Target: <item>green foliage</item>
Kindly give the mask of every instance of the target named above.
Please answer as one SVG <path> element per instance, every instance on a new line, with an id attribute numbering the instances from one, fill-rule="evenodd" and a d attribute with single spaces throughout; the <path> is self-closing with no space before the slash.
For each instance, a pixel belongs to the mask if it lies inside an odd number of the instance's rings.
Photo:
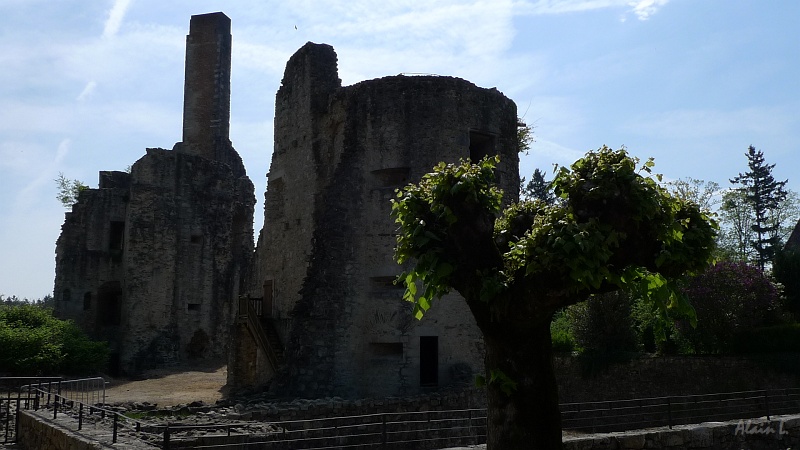
<path id="1" fill-rule="evenodd" d="M 675 315 L 671 318 L 667 319 L 658 311 L 657 306 L 652 303 L 635 298 L 631 306 L 631 318 L 638 341 L 645 352 L 664 355 L 687 354 L 692 353 L 691 347 L 679 333 L 674 320 L 680 318 Z"/>
<path id="2" fill-rule="evenodd" d="M 44 308 L 52 308 L 54 301 L 53 296 L 49 294 L 39 299 L 30 300 L 26 298 L 21 299 L 15 295 L 9 296 L 5 296 L 2 294 L 0 294 L 0 304 L 4 305 L 9 306 L 32 305 Z"/>
<path id="3" fill-rule="evenodd" d="M 574 337 L 582 352 L 608 353 L 617 352 L 635 352 L 639 350 L 638 340 L 631 314 L 631 299 L 628 293 L 619 291 L 595 295 L 588 300 L 571 306 L 566 310 Z"/>
<path id="4" fill-rule="evenodd" d="M 480 375 L 476 377 L 476 386 L 481 387 L 490 384 L 497 384 L 502 392 L 509 396 L 513 394 L 513 392 L 517 390 L 517 383 L 509 377 L 502 370 L 494 369 L 490 371 L 489 379 L 487 381 L 486 377 Z"/>
<path id="5" fill-rule="evenodd" d="M 552 287 L 563 291 L 568 305 L 597 291 L 624 288 L 654 302 L 665 316 L 669 310 L 691 317 L 693 311 L 674 283 L 675 277 L 700 271 L 708 265 L 713 251 L 717 223 L 695 205 L 673 197 L 653 179 L 639 172 L 651 173 L 651 159 L 637 170 L 638 160 L 630 157 L 624 149 L 615 151 L 603 146 L 574 163 L 570 169 L 561 167 L 553 182 L 556 194 L 564 200 L 563 204 L 547 205 L 538 200 L 510 205 L 496 221 L 502 194 L 494 185 L 493 170 L 498 158 L 488 158 L 475 165 L 464 162 L 458 165 L 440 163 L 416 185 L 411 185 L 398 192 L 392 211 L 399 228 L 395 258 L 401 264 L 414 259 L 415 265 L 399 278 L 406 286 L 405 299 L 415 303 L 415 316 L 420 318 L 435 299 L 450 291 L 450 275 L 457 269 L 459 246 L 451 241 L 451 229 L 458 221 L 475 216 L 495 220 L 494 233 L 503 266 L 489 268 L 473 275 L 481 280 L 481 301 L 489 301 L 506 291 L 515 281 L 532 283 L 542 290 Z M 483 230 L 475 229 L 472 234 L 480 235 Z"/>
<path id="6" fill-rule="evenodd" d="M 71 321 L 64 321 L 53 318 L 51 310 L 28 304 L 11 306 L 4 305 L 0 306 L 0 367 L 11 374 L 29 376 L 60 374 L 84 374 L 101 370 L 105 365 L 108 355 L 107 343 L 90 341 Z"/>
<path id="7" fill-rule="evenodd" d="M 550 326 L 552 347 L 555 352 L 571 353 L 577 348 L 569 318 L 566 310 L 563 310 L 556 313 Z"/>
<path id="8" fill-rule="evenodd" d="M 533 133 L 533 127 L 524 123 L 521 119 L 518 119 L 517 134 L 518 151 L 521 152 L 527 153 L 534 141 L 535 141 Z"/>
<path id="9" fill-rule="evenodd" d="M 498 157 L 486 158 L 474 165 L 463 162 L 459 165 L 440 163 L 417 184 L 398 190 L 397 197 L 392 204 L 392 213 L 400 228 L 395 253 L 396 261 L 401 264 L 414 258 L 415 266 L 399 277 L 406 287 L 404 299 L 414 303 L 414 316 L 420 318 L 431 306 L 431 302 L 450 291 L 449 278 L 457 264 L 443 244 L 447 239 L 449 228 L 460 219 L 455 211 L 499 211 L 502 193 L 494 184 L 494 167 L 499 161 Z M 487 283 L 487 295 L 491 295 L 491 290 L 500 288 Z M 418 291 L 418 282 L 421 287 Z"/>
<path id="10" fill-rule="evenodd" d="M 56 197 L 59 202 L 66 208 L 70 208 L 78 201 L 80 193 L 90 188 L 77 179 L 74 180 L 66 178 L 62 172 L 59 172 L 58 177 L 54 180 L 58 191 Z"/>

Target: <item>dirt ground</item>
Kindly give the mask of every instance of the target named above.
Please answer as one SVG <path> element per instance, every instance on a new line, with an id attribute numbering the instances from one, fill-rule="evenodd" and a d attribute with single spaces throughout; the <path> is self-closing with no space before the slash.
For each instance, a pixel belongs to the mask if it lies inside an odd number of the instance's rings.
<path id="1" fill-rule="evenodd" d="M 226 389 L 227 365 L 215 365 L 201 368 L 180 368 L 152 370 L 147 372 L 139 379 L 135 380 L 106 378 L 110 383 L 106 388 L 106 403 L 137 402 L 148 402 L 163 407 L 190 403 L 196 401 L 202 401 L 208 404 L 212 404 L 226 396 Z"/>

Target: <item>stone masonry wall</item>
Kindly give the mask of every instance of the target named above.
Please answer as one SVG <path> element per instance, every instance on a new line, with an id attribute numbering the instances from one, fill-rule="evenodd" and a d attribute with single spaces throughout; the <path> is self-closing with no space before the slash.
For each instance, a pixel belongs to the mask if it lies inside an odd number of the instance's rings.
<path id="1" fill-rule="evenodd" d="M 128 205 L 129 234 L 126 255 L 126 301 L 123 313 L 126 343 L 121 356 L 123 366 L 134 372 L 161 365 L 196 359 L 221 358 L 226 354 L 230 327 L 239 292 L 239 279 L 252 250 L 252 215 L 254 204 L 252 183 L 245 177 L 237 178 L 227 164 L 196 156 L 160 149 L 148 149 L 148 153 L 132 167 L 131 198 Z"/>
<path id="2" fill-rule="evenodd" d="M 563 450 L 605 450 L 628 449 L 684 449 L 688 448 L 702 450 L 789 450 L 800 445 L 800 416 L 792 415 L 748 420 L 741 420 L 674 427 L 670 430 L 665 428 L 652 430 L 602 434 L 585 437 L 568 438 L 564 440 Z"/>
<path id="3" fill-rule="evenodd" d="M 747 357 L 694 356 L 690 357 L 639 357 L 625 363 L 593 363 L 573 357 L 556 357 L 554 365 L 559 387 L 559 398 L 562 403 L 598 401 L 729 392 L 766 389 L 795 388 L 800 386 L 800 378 L 789 369 L 797 366 L 797 354 L 780 355 L 776 354 Z"/>
<path id="4" fill-rule="evenodd" d="M 277 394 L 310 398 L 333 395 L 354 398 L 369 396 L 408 395 L 463 382 L 482 366 L 482 340 L 468 309 L 456 294 L 445 298 L 420 323 L 411 318 L 409 304 L 402 301 L 402 291 L 391 282 L 401 270 L 392 260 L 395 226 L 389 212 L 395 189 L 420 178 L 439 162 L 501 154 L 498 177 L 509 198 L 515 197 L 518 187 L 516 128 L 516 105 L 495 89 L 483 89 L 461 79 L 446 77 L 388 77 L 341 88 L 336 65 L 336 54 L 330 46 L 308 43 L 290 58 L 276 102 L 275 145 L 265 203 L 265 226 L 259 238 L 252 280 L 247 286 L 252 297 L 272 298 L 272 307 L 267 306 L 286 346 L 287 363 L 270 388 Z M 423 359 L 431 368 L 423 369 Z"/>

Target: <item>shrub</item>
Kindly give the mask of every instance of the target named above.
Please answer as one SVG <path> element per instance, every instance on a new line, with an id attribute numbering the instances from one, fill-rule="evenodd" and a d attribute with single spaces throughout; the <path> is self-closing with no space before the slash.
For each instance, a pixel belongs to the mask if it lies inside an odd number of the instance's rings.
<path id="1" fill-rule="evenodd" d="M 697 328 L 692 328 L 684 320 L 677 324 L 682 335 L 690 342 L 696 353 L 711 354 L 724 353 L 732 350 L 733 339 L 736 334 L 759 327 L 776 324 L 780 317 L 778 288 L 758 269 L 741 262 L 719 262 L 689 281 L 685 291 L 697 314 Z"/>
<path id="2" fill-rule="evenodd" d="M 51 310 L 31 305 L 4 306 L 0 307 L 0 367 L 11 374 L 21 376 L 35 376 L 59 374 L 71 374 L 76 375 L 92 373 L 104 369 L 109 352 L 106 342 L 93 342 L 72 322 L 53 318 Z"/>
<path id="3" fill-rule="evenodd" d="M 599 352 L 601 353 L 638 351 L 638 345 L 631 314 L 631 300 L 629 294 L 621 291 L 617 291 L 600 295 L 587 301 L 570 306 L 567 311 L 572 332 L 576 343 L 582 352 Z"/>
<path id="4" fill-rule="evenodd" d="M 575 342 L 567 315 L 565 309 L 555 314 L 553 321 L 551 323 L 551 333 L 552 347 L 555 352 L 572 352 L 575 348 Z"/>

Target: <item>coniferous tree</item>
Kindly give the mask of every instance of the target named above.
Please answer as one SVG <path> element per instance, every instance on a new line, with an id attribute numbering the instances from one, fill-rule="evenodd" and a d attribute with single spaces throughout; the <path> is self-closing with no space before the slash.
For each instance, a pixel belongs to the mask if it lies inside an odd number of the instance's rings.
<path id="1" fill-rule="evenodd" d="M 781 224 L 769 219 L 786 198 L 788 194 L 784 187 L 788 180 L 777 182 L 772 175 L 772 170 L 776 164 L 766 164 L 762 151 L 756 149 L 751 144 L 746 155 L 748 159 L 749 172 L 741 173 L 730 181 L 731 183 L 741 185 L 740 191 L 744 193 L 746 200 L 752 207 L 754 220 L 752 227 L 755 237 L 751 243 L 756 252 L 757 262 L 758 267 L 763 271 L 766 265 L 772 261 L 776 252 L 780 245 L 780 239 L 778 233 Z"/>
<path id="2" fill-rule="evenodd" d="M 544 172 L 537 168 L 532 175 L 531 180 L 526 183 L 523 177 L 521 189 L 522 198 L 526 200 L 532 200 L 537 199 L 543 201 L 545 204 L 552 205 L 556 202 L 556 197 L 551 183 L 545 179 Z"/>

